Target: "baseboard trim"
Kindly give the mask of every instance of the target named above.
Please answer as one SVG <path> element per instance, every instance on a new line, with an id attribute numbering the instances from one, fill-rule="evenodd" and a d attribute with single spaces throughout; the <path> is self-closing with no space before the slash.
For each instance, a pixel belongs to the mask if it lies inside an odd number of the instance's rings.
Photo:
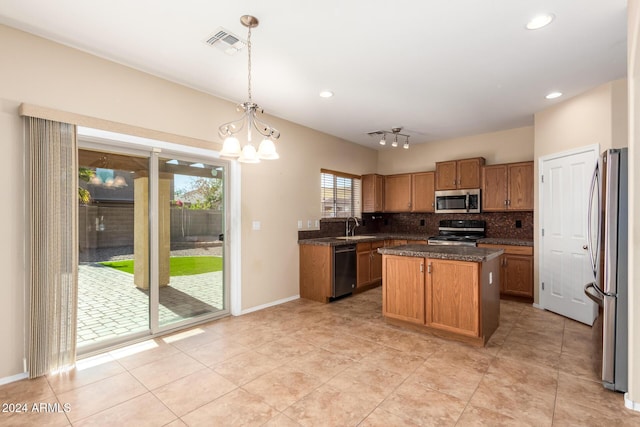
<path id="1" fill-rule="evenodd" d="M 257 311 L 274 306 L 275 306 L 292 301 L 299 299 L 300 299 L 300 295 L 296 295 L 289 297 L 264 304 L 246 309 L 241 311 L 240 315 L 242 315 Z"/>
<path id="2" fill-rule="evenodd" d="M 625 407 L 634 411 L 640 412 L 640 402 L 636 402 L 630 399 L 629 397 L 629 393 L 628 392 L 624 394 Z"/>
<path id="3" fill-rule="evenodd" d="M 23 379 L 27 379 L 28 377 L 28 373 L 22 373 L 11 376 L 2 378 L 0 378 L 0 385 L 2 385 L 18 381 Z"/>
<path id="4" fill-rule="evenodd" d="M 540 304 L 534 303 L 531 305 L 535 308 L 542 310 L 544 310 L 544 306 L 543 308 Z"/>

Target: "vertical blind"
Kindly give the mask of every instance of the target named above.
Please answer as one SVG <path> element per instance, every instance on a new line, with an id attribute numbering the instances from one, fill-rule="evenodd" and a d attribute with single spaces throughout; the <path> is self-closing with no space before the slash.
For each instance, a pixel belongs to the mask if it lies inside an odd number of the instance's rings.
<path id="1" fill-rule="evenodd" d="M 76 349 L 77 276 L 78 245 L 77 230 L 78 179 L 76 129 L 73 125 L 36 118 L 27 117 L 27 137 L 29 142 L 30 210 L 30 323 L 28 368 L 30 379 L 58 370 L 69 368 L 75 363 Z"/>
<path id="2" fill-rule="evenodd" d="M 339 172 L 321 169 L 321 218 L 334 218 L 361 217 L 361 181 L 360 176 Z"/>

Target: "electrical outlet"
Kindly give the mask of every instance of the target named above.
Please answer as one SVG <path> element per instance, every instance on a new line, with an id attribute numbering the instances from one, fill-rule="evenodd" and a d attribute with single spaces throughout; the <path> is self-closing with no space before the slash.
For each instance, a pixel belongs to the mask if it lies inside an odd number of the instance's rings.
<path id="1" fill-rule="evenodd" d="M 302 229 L 303 227 L 303 222 L 302 220 L 298 220 L 297 223 L 298 229 Z"/>
<path id="2" fill-rule="evenodd" d="M 308 229 L 312 228 L 312 220 L 308 219 L 310 220 L 307 220 L 307 228 L 310 228 Z"/>
<path id="3" fill-rule="evenodd" d="M 315 228 L 319 229 L 319 220 L 315 220 Z"/>
<path id="4" fill-rule="evenodd" d="M 261 222 L 259 221 L 253 221 L 252 224 L 252 229 L 256 231 L 261 229 Z"/>

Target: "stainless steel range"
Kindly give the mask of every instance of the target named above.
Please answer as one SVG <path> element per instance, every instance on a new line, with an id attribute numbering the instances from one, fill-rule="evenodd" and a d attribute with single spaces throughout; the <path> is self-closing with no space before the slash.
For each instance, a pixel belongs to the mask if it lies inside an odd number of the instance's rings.
<path id="1" fill-rule="evenodd" d="M 428 244 L 433 245 L 452 245 L 477 246 L 477 241 L 485 236 L 485 221 L 479 220 L 441 220 L 439 223 L 439 235 L 428 238 Z"/>

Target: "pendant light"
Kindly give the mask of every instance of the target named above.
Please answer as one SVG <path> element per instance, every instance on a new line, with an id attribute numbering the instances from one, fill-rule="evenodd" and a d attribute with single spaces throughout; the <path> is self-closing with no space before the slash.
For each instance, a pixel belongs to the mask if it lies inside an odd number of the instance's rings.
<path id="1" fill-rule="evenodd" d="M 280 137 L 280 132 L 276 129 L 257 118 L 257 113 L 263 114 L 263 110 L 252 101 L 251 70 L 251 30 L 259 25 L 258 19 L 250 15 L 244 15 L 240 18 L 241 24 L 248 28 L 247 46 L 248 54 L 248 101 L 242 103 L 237 106 L 237 112 L 243 112 L 243 116 L 237 120 L 225 123 L 219 127 L 219 136 L 224 139 L 223 147 L 220 153 L 220 157 L 232 158 L 244 163 L 259 163 L 261 159 L 272 160 L 279 158 L 274 141 Z M 246 127 L 247 131 L 247 143 L 242 147 L 236 135 Z M 258 148 L 254 145 L 253 136 L 254 130 L 263 138 Z"/>

